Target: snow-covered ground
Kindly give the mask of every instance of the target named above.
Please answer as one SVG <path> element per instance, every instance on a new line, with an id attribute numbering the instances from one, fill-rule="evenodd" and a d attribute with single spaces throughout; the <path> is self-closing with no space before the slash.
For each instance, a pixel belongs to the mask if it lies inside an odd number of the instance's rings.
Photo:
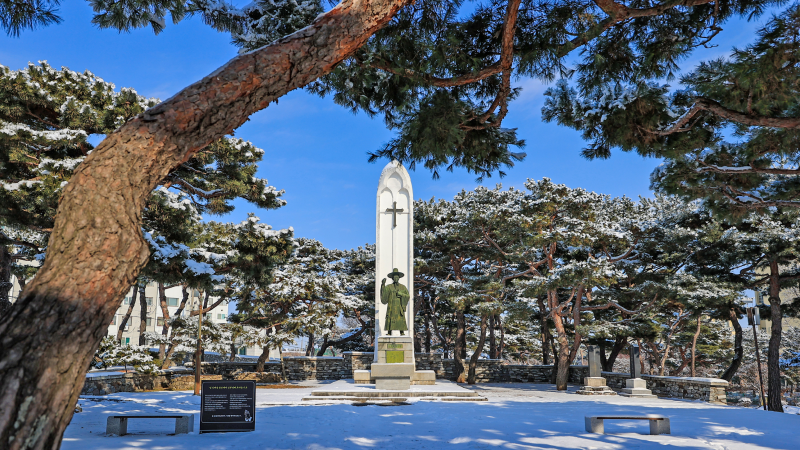
<path id="1" fill-rule="evenodd" d="M 81 398 L 82 413 L 75 414 L 62 443 L 63 450 L 140 449 L 235 449 L 239 450 L 284 449 L 328 450 L 335 449 L 547 449 L 737 449 L 778 449 L 795 450 L 800 448 L 800 416 L 731 406 L 718 406 L 700 402 L 633 399 L 618 397 L 590 397 L 554 391 L 550 385 L 530 384 L 480 384 L 472 387 L 488 398 L 489 402 L 420 402 L 397 406 L 353 406 L 349 404 L 303 405 L 300 399 L 322 383 L 300 389 L 257 389 L 256 431 L 251 433 L 169 435 L 174 429 L 174 420 L 130 420 L 128 436 L 104 436 L 107 415 L 118 413 L 195 413 L 195 431 L 199 428 L 199 398 L 187 392 L 130 393 Z M 661 413 L 671 418 L 671 435 L 649 436 L 647 421 L 606 421 L 606 435 L 585 433 L 584 415 Z"/>

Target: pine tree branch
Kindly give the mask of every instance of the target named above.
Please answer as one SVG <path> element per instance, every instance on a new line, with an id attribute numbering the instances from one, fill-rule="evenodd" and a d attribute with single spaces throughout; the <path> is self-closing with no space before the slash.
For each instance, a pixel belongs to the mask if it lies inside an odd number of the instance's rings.
<path id="1" fill-rule="evenodd" d="M 770 117 L 753 114 L 748 114 L 726 108 L 716 101 L 706 98 L 698 97 L 695 104 L 704 110 L 711 112 L 724 119 L 750 126 L 756 126 L 776 128 L 787 128 L 796 129 L 800 128 L 800 118 L 790 117 Z"/>
<path id="2" fill-rule="evenodd" d="M 479 71 L 448 78 L 441 78 L 426 74 L 416 72 L 410 69 L 398 69 L 385 62 L 373 62 L 364 66 L 372 68 L 383 70 L 392 74 L 409 78 L 416 81 L 436 87 L 455 87 L 469 84 L 480 81 L 501 72 L 503 70 L 500 62 L 495 63 Z"/>
<path id="3" fill-rule="evenodd" d="M 220 189 L 216 189 L 212 191 L 206 191 L 195 186 L 183 179 L 175 175 L 170 175 L 166 178 L 171 182 L 173 186 L 178 186 L 189 193 L 205 199 L 211 199 L 226 196 L 226 192 Z"/>
<path id="4" fill-rule="evenodd" d="M 751 165 L 748 167 L 721 167 L 714 165 L 709 165 L 700 160 L 697 162 L 706 167 L 695 170 L 698 172 L 703 173 L 740 174 L 746 174 L 759 173 L 781 175 L 800 175 L 800 169 L 785 169 L 763 168 L 758 168 Z"/>
<path id="5" fill-rule="evenodd" d="M 558 46 L 555 51 L 556 57 L 564 57 L 573 50 L 586 44 L 592 40 L 598 37 L 604 32 L 617 24 L 633 18 L 650 17 L 662 14 L 669 9 L 679 6 L 691 7 L 711 3 L 716 0 L 672 0 L 647 8 L 638 9 L 629 7 L 610 0 L 594 0 L 595 4 L 609 16 L 607 18 L 599 22 L 586 32 L 566 43 Z"/>
<path id="6" fill-rule="evenodd" d="M 4 232 L 0 229 L 0 238 L 6 241 L 12 245 L 24 246 L 32 248 L 36 250 L 37 252 L 41 250 L 39 246 L 30 242 L 22 240 L 14 239 L 10 237 Z"/>

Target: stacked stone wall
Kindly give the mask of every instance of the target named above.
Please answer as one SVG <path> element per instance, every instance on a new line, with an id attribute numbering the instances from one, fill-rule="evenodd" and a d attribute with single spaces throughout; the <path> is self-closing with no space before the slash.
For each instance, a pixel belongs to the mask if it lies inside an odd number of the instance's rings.
<path id="1" fill-rule="evenodd" d="M 647 382 L 647 388 L 660 397 L 689 399 L 706 401 L 711 403 L 726 404 L 727 400 L 726 394 L 728 382 L 722 379 L 712 378 L 641 375 L 641 378 Z M 624 388 L 626 381 L 629 377 L 629 373 L 602 372 L 602 376 L 606 379 L 608 386 L 616 390 Z"/>
<path id="2" fill-rule="evenodd" d="M 105 395 L 120 392 L 135 392 L 159 390 L 183 390 L 173 388 L 173 384 L 176 379 L 188 376 L 193 372 L 185 370 L 167 372 L 163 374 L 153 375 L 134 373 L 117 374 L 113 375 L 91 377 L 86 379 L 80 395 Z M 193 384 L 193 375 L 191 375 L 192 381 Z"/>
<path id="3" fill-rule="evenodd" d="M 374 354 L 370 352 L 345 352 L 342 357 L 305 357 L 301 356 L 283 357 L 288 381 L 353 379 L 353 370 L 370 370 Z M 82 391 L 82 395 L 104 395 L 116 392 L 133 392 L 153 390 L 191 390 L 194 385 L 194 377 L 191 370 L 174 370 L 161 375 L 127 374 L 88 378 Z M 649 390 L 660 397 L 694 399 L 725 404 L 728 383 L 722 379 L 670 377 L 643 375 Z M 503 364 L 502 360 L 480 359 L 476 368 L 476 381 L 483 383 L 512 382 L 529 383 L 554 383 L 553 365 L 531 365 Z M 259 383 L 280 382 L 282 364 L 278 361 L 265 361 L 263 374 L 255 374 L 256 361 L 248 360 L 238 362 L 203 362 L 203 379 L 251 379 Z M 415 353 L 417 370 L 433 370 L 438 379 L 456 380 L 454 359 L 443 359 L 441 354 Z M 628 373 L 602 372 L 609 387 L 616 390 L 624 389 Z M 568 383 L 580 386 L 588 373 L 588 366 L 570 366 Z"/>

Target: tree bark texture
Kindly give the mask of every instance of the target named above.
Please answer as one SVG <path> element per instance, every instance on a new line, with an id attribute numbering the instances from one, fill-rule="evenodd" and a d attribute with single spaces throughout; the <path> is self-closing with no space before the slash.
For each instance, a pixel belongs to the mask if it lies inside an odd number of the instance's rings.
<path id="1" fill-rule="evenodd" d="M 770 411 L 783 412 L 782 404 L 781 385 L 781 373 L 779 364 L 780 356 L 780 349 L 782 330 L 782 317 L 780 293 L 780 276 L 778 263 L 773 260 L 770 264 L 769 293 L 771 328 L 771 334 L 768 347 L 767 366 L 767 379 L 768 383 L 767 394 L 767 406 Z"/>
<path id="2" fill-rule="evenodd" d="M 734 306 L 729 309 L 730 320 L 734 330 L 734 356 L 729 367 L 720 377 L 730 383 L 740 367 L 743 359 L 743 348 L 742 344 L 743 338 L 743 330 L 741 325 L 739 322 L 739 318 Z"/>
<path id="3" fill-rule="evenodd" d="M 294 89 L 300 88 L 333 70 L 335 66 L 358 49 L 401 8 L 411 0 L 345 0 L 304 29 L 260 49 L 236 57 L 211 74 L 124 125 L 102 141 L 78 168 L 65 188 L 48 246 L 48 256 L 35 278 L 27 286 L 11 313 L 0 319 L 0 387 L 0 446 L 10 450 L 58 449 L 64 430 L 70 421 L 92 357 L 124 295 L 148 259 L 149 251 L 141 232 L 141 218 L 145 200 L 170 171 L 209 144 L 238 128 L 252 115 Z"/>
<path id="4" fill-rule="evenodd" d="M 476 369 L 478 360 L 483 350 L 485 343 L 487 331 L 487 315 L 481 315 L 480 330 L 479 340 L 475 351 L 471 357 L 469 363 L 467 382 L 469 384 L 476 384 Z"/>
<path id="5" fill-rule="evenodd" d="M 131 302 L 125 314 L 119 324 L 117 333 L 116 338 L 117 338 L 117 342 L 121 342 L 122 335 L 125 327 L 132 314 L 137 299 L 138 291 L 139 290 L 134 287 Z"/>

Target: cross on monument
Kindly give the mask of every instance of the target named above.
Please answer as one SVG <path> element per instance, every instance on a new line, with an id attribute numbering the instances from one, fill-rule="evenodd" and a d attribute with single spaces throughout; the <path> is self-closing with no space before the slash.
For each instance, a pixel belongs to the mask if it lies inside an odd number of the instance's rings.
<path id="1" fill-rule="evenodd" d="M 403 213 L 404 209 L 400 208 L 399 210 L 396 206 L 397 201 L 395 201 L 392 208 L 387 208 L 385 212 L 388 213 L 392 213 L 393 217 L 393 228 L 397 226 L 396 217 L 398 213 Z"/>

